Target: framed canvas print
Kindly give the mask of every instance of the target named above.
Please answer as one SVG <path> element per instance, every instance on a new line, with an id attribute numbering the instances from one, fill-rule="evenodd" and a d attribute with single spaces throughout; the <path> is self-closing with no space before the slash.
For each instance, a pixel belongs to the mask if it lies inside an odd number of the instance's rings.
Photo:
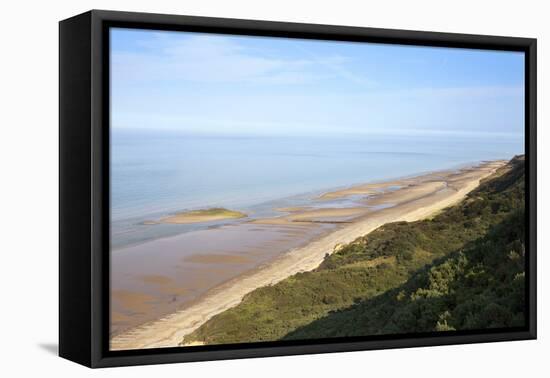
<path id="1" fill-rule="evenodd" d="M 91 367 L 99 367 L 512 340 L 536 339 L 536 43 L 535 39 L 103 11 L 92 11 L 60 22 L 60 356 Z"/>

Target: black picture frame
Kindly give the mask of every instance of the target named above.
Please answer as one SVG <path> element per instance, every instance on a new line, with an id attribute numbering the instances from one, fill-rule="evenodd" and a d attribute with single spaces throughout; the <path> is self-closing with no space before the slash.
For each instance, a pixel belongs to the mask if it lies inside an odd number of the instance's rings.
<path id="1" fill-rule="evenodd" d="M 242 358 L 441 345 L 536 339 L 536 301 L 536 39 L 337 26 L 122 12 L 93 10 L 60 22 L 59 83 L 60 208 L 59 243 L 59 356 L 90 367 L 99 367 Z M 352 338 L 260 343 L 119 351 L 108 351 L 109 300 L 109 79 L 108 58 L 109 50 L 108 27 L 116 27 L 192 31 L 213 33 L 362 42 L 516 51 L 525 52 L 525 128 L 527 225 L 526 283 L 527 327 L 519 329 L 500 329 L 479 331 L 443 332 L 423 334 L 361 337 Z"/>

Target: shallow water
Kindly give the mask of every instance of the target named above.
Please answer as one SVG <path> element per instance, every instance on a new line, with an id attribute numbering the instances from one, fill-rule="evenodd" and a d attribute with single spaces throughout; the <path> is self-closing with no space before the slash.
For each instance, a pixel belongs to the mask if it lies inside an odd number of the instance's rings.
<path id="1" fill-rule="evenodd" d="M 245 212 L 253 219 L 276 215 L 275 208 L 293 206 L 309 206 L 312 200 L 324 191 L 370 181 L 383 180 L 424 172 L 449 168 L 482 160 L 507 159 L 524 150 L 518 138 L 496 138 L 432 136 L 413 137 L 387 136 L 317 137 L 200 136 L 164 131 L 115 130 L 112 134 L 111 163 L 111 242 L 114 249 L 156 238 L 240 222 L 234 220 L 188 225 L 142 225 L 143 221 L 156 219 L 178 211 L 215 207 L 224 207 Z M 330 207 L 353 207 L 353 199 L 343 199 L 315 205 Z"/>

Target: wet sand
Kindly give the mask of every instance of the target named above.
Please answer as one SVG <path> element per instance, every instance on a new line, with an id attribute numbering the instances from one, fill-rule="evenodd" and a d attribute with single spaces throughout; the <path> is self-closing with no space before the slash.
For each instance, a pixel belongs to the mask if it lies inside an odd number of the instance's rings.
<path id="1" fill-rule="evenodd" d="M 328 229 L 331 225 L 301 224 L 273 226 L 251 224 L 247 222 L 192 232 L 114 250 L 111 254 L 111 335 L 116 335 L 129 329 L 170 314 L 190 304 L 211 289 L 245 272 L 259 267 L 267 263 L 285 251 L 305 244 Z"/>
<path id="2" fill-rule="evenodd" d="M 352 219 L 365 214 L 371 210 L 366 207 L 353 207 L 351 208 L 339 208 L 317 209 L 311 209 L 305 208 L 291 212 L 291 214 L 286 216 L 260 219 L 252 221 L 250 222 L 256 224 L 289 225 L 297 222 L 320 223 L 341 223 L 351 221 Z"/>
<path id="3" fill-rule="evenodd" d="M 276 217 L 250 221 L 213 230 L 206 230 L 202 236 L 191 233 L 156 241 L 114 252 L 112 259 L 118 261 L 111 266 L 120 268 L 113 275 L 113 301 L 111 350 L 117 350 L 179 346 L 185 336 L 193 331 L 213 316 L 238 304 L 247 293 L 259 287 L 273 284 L 293 274 L 314 269 L 321 263 L 325 255 L 388 222 L 401 221 L 412 221 L 425 218 L 459 201 L 505 162 L 484 162 L 478 166 L 457 171 L 442 171 L 384 183 L 366 184 L 323 194 L 317 201 L 321 202 L 344 196 L 358 196 L 358 206 L 351 208 L 315 208 L 315 200 L 310 207 L 285 208 L 286 214 Z M 127 278 L 140 271 L 142 287 Z M 165 304 L 170 297 L 177 297 L 172 306 Z M 156 253 L 154 260 L 162 263 L 151 262 L 151 253 Z M 139 327 L 134 326 L 141 315 Z M 168 297 L 159 295 L 163 292 L 162 288 Z M 130 288 L 124 286 L 130 282 Z"/>

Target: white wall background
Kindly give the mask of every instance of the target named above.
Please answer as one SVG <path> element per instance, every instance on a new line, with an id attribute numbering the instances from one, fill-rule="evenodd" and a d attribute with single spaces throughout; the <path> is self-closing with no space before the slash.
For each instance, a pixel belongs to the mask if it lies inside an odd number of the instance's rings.
<path id="1" fill-rule="evenodd" d="M 254 1 L 240 0 L 163 0 L 27 1 L 4 1 L 0 25 L 1 71 L 0 162 L 1 166 L 0 201 L 0 251 L 2 258 L 0 277 L 0 375 L 7 377 L 48 375 L 71 376 L 143 377 L 148 376 L 191 377 L 273 377 L 396 376 L 449 377 L 479 376 L 496 377 L 542 376 L 549 373 L 550 328 L 545 318 L 549 315 L 548 285 L 548 259 L 545 255 L 549 247 L 549 200 L 542 195 L 549 189 L 550 152 L 543 147 L 550 141 L 547 125 L 550 77 L 546 68 L 550 66 L 550 29 L 545 1 L 467 0 L 449 2 L 438 0 L 361 1 L 281 0 Z M 86 369 L 56 356 L 57 333 L 58 161 L 58 86 L 58 21 L 93 8 L 330 24 L 533 37 L 538 38 L 539 210 L 539 340 L 535 341 L 304 356 L 95 370 Z"/>

